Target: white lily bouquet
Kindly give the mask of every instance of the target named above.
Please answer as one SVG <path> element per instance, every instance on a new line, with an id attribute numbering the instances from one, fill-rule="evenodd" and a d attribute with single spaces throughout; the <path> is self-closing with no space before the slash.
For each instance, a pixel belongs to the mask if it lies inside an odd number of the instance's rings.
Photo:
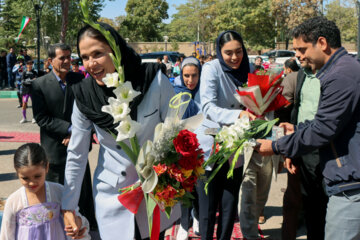
<path id="1" fill-rule="evenodd" d="M 251 122 L 248 117 L 243 117 L 236 120 L 233 124 L 229 126 L 225 126 L 216 134 L 214 142 L 214 149 L 211 156 L 209 158 L 204 164 L 204 167 L 214 164 L 217 165 L 215 169 L 207 180 L 205 186 L 205 190 L 207 194 L 208 185 L 219 171 L 224 164 L 230 160 L 230 168 L 227 175 L 227 178 L 233 177 L 233 172 L 238 161 L 240 161 L 240 157 L 244 152 L 244 147 L 255 147 L 256 143 L 255 139 L 259 139 L 268 136 L 278 119 L 275 119 L 271 121 L 261 120 L 263 119 L 257 119 Z"/>
<path id="2" fill-rule="evenodd" d="M 186 120 L 181 120 L 191 98 L 190 93 L 179 93 L 170 100 L 168 113 L 164 123 L 160 123 L 156 126 L 153 141 L 147 140 L 140 149 L 136 135 L 142 125 L 131 119 L 129 103 L 141 93 L 134 90 L 130 82 L 126 82 L 123 69 L 121 65 L 121 53 L 110 33 L 99 25 L 90 20 L 87 0 L 81 0 L 81 6 L 85 22 L 102 33 L 114 51 L 114 55 L 110 54 L 117 72 L 107 75 L 103 80 L 107 87 L 113 87 L 116 98 L 112 97 L 108 98 L 108 105 L 102 107 L 102 111 L 111 115 L 114 119 L 114 123 L 120 122 L 117 128 L 118 134 L 112 134 L 116 141 L 134 164 L 139 178 L 138 182 L 120 190 L 119 201 L 132 213 L 136 214 L 141 202 L 145 200 L 147 212 L 149 229 L 151 240 L 158 239 L 160 231 L 160 211 L 164 211 L 169 218 L 173 206 L 180 201 L 185 204 L 190 204 L 190 200 L 193 198 L 191 194 L 198 178 L 205 172 L 202 166 L 204 161 L 203 154 L 195 134 L 188 130 L 197 126 L 202 120 L 202 114 Z M 124 143 L 128 138 L 130 145 Z"/>

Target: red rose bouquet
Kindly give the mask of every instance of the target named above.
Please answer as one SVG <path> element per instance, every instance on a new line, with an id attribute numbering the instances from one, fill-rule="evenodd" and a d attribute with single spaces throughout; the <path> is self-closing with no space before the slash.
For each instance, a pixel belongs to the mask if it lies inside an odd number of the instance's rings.
<path id="1" fill-rule="evenodd" d="M 191 98 L 188 93 L 180 93 L 173 98 L 169 103 L 170 109 L 164 123 L 160 123 L 156 126 L 153 141 L 148 140 L 140 149 L 134 164 L 139 177 L 139 182 L 133 185 L 123 189 L 118 197 L 119 201 L 132 212 L 136 214 L 142 200 L 145 199 L 148 216 L 149 230 L 151 239 L 157 239 L 160 228 L 160 211 L 164 211 L 169 218 L 173 206 L 177 203 L 181 202 L 186 205 L 190 205 L 193 198 L 191 194 L 199 177 L 204 173 L 203 162 L 204 164 L 203 152 L 199 147 L 199 143 L 194 133 L 188 130 L 190 125 L 197 126 L 194 122 L 199 122 L 199 116 L 183 121 L 180 120 L 187 106 L 185 99 L 181 100 L 182 97 Z M 132 151 L 128 147 L 127 152 Z M 134 154 L 128 153 L 133 156 Z"/>
<path id="2" fill-rule="evenodd" d="M 255 74 L 248 74 L 248 82 L 247 87 L 240 87 L 236 90 L 240 97 L 240 102 L 251 112 L 259 116 L 261 116 L 265 113 L 279 109 L 279 108 L 287 105 L 290 103 L 283 97 L 282 92 L 283 88 L 281 85 L 283 72 L 280 69 L 282 68 L 270 68 L 266 71 L 260 71 Z"/>

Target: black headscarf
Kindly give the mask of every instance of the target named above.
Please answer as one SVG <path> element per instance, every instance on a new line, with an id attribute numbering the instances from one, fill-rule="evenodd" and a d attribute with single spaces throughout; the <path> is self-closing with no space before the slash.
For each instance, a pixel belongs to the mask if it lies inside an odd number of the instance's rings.
<path id="1" fill-rule="evenodd" d="M 247 82 L 248 73 L 250 72 L 249 61 L 248 57 L 247 52 L 244 45 L 243 40 L 240 34 L 234 31 L 229 30 L 229 31 L 222 32 L 218 37 L 216 41 L 216 48 L 217 58 L 219 59 L 222 69 L 232 80 L 236 86 L 241 86 L 245 83 Z M 236 35 L 242 45 L 243 55 L 242 61 L 239 68 L 238 69 L 234 69 L 228 66 L 225 62 L 222 56 L 221 51 L 220 44 L 220 40 L 224 34 L 228 33 L 229 32 L 230 32 L 234 35 Z"/>
<path id="2" fill-rule="evenodd" d="M 155 76 L 161 69 L 164 73 L 164 70 L 161 65 L 156 63 L 150 63 L 142 64 L 140 57 L 112 27 L 104 23 L 99 23 L 102 28 L 109 31 L 114 38 L 117 45 L 120 49 L 122 57 L 121 65 L 123 66 L 125 77 L 125 81 L 130 81 L 134 90 L 141 92 L 140 95 L 133 99 L 129 106 L 131 110 L 130 115 L 133 120 L 137 121 L 137 108 L 151 84 Z M 113 92 L 114 88 L 109 88 L 105 86 L 101 86 L 97 84 L 95 79 L 91 76 L 72 86 L 78 108 L 88 119 L 103 129 L 107 131 L 109 130 L 115 134 L 117 134 L 116 128 L 120 123 L 113 124 L 114 118 L 109 114 L 101 111 L 102 106 L 108 105 L 108 97 L 116 97 Z M 81 29 L 78 33 L 77 47 L 79 56 L 81 56 L 79 48 L 79 40 L 82 35 L 90 26 L 87 25 Z"/>

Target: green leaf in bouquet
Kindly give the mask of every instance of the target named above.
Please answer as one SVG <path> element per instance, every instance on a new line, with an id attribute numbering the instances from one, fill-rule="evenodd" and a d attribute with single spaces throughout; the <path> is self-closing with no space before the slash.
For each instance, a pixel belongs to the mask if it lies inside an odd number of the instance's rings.
<path id="1" fill-rule="evenodd" d="M 170 218 L 170 217 L 172 209 L 171 207 L 165 207 L 165 211 L 166 215 L 168 218 L 169 220 Z"/>
<path id="2" fill-rule="evenodd" d="M 256 134 L 254 134 L 254 138 L 263 138 L 267 136 L 272 130 L 272 128 L 276 123 L 279 119 L 277 118 L 275 119 L 270 121 L 266 121 L 259 126 L 258 125 Z"/>
<path id="3" fill-rule="evenodd" d="M 239 156 L 243 149 L 243 144 L 246 140 L 247 139 L 242 139 L 241 143 L 235 153 L 233 158 L 232 163 L 228 172 L 227 177 L 228 178 L 232 178 L 233 176 L 233 172 L 236 164 L 239 159 Z"/>
<path id="4" fill-rule="evenodd" d="M 149 232 L 151 236 L 152 225 L 153 213 L 153 212 L 157 204 L 153 198 L 148 194 L 145 194 L 144 192 L 144 198 L 146 202 L 146 207 L 148 220 Z"/>
<path id="5" fill-rule="evenodd" d="M 211 181 L 212 181 L 215 176 L 219 171 L 225 162 L 227 162 L 227 161 L 231 154 L 227 157 L 228 158 L 224 157 L 218 162 L 218 165 L 207 180 L 204 188 L 205 189 L 205 193 L 208 194 L 208 186 Z"/>
<path id="6" fill-rule="evenodd" d="M 127 155 L 130 159 L 134 165 L 136 165 L 137 159 L 137 155 L 135 155 L 135 154 L 127 144 L 121 141 L 118 141 L 117 143 Z M 114 133 L 109 130 L 109 132 L 113 137 L 115 140 L 117 137 Z"/>
<path id="7" fill-rule="evenodd" d="M 130 142 L 132 149 L 132 150 L 135 155 L 139 155 L 140 148 L 137 138 L 136 134 L 134 137 L 130 138 Z"/>

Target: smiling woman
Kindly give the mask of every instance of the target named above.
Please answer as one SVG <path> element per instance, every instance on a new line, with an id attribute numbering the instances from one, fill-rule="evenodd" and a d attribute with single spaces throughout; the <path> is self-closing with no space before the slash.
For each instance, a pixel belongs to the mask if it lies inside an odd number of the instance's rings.
<path id="1" fill-rule="evenodd" d="M 117 199 L 119 189 L 132 185 L 139 180 L 135 167 L 125 153 L 117 144 L 112 134 L 117 135 L 126 121 L 114 118 L 107 111 L 103 111 L 115 97 L 116 92 L 115 87 L 107 87 L 104 82 L 113 82 L 113 76 L 118 79 L 117 73 L 109 54 L 121 50 L 121 64 L 125 77 L 125 81 L 123 85 L 140 93 L 129 104 L 131 120 L 136 121 L 140 129 L 136 135 L 140 145 L 153 137 L 155 126 L 164 120 L 167 114 L 169 101 L 174 94 L 171 84 L 161 70 L 161 65 L 156 63 L 147 63 L 141 64 L 141 58 L 111 26 L 99 22 L 100 27 L 109 32 L 114 40 L 115 44 L 111 46 L 101 32 L 89 25 L 85 26 L 79 31 L 77 44 L 79 55 L 83 60 L 84 66 L 91 76 L 73 85 L 72 88 L 76 99 L 72 117 L 72 138 L 68 147 L 68 152 L 65 176 L 65 188 L 62 200 L 62 209 L 65 209 L 65 223 L 71 225 L 74 231 L 80 227 L 74 220 L 73 210 L 76 206 L 79 198 L 79 188 L 81 184 L 88 155 L 88 145 L 90 141 L 92 128 L 94 129 L 100 144 L 100 151 L 93 181 L 94 197 L 96 209 L 96 216 L 100 233 L 102 239 L 118 239 L 121 233 L 121 239 L 128 240 L 145 238 L 149 236 L 146 209 L 140 208 L 136 215 L 126 209 Z M 165 230 L 169 225 L 179 217 L 180 210 L 175 207 L 169 220 L 163 213 L 161 217 L 161 231 Z M 124 111 L 128 111 L 129 109 L 118 107 Z M 129 90 L 125 95 L 130 94 Z"/>

